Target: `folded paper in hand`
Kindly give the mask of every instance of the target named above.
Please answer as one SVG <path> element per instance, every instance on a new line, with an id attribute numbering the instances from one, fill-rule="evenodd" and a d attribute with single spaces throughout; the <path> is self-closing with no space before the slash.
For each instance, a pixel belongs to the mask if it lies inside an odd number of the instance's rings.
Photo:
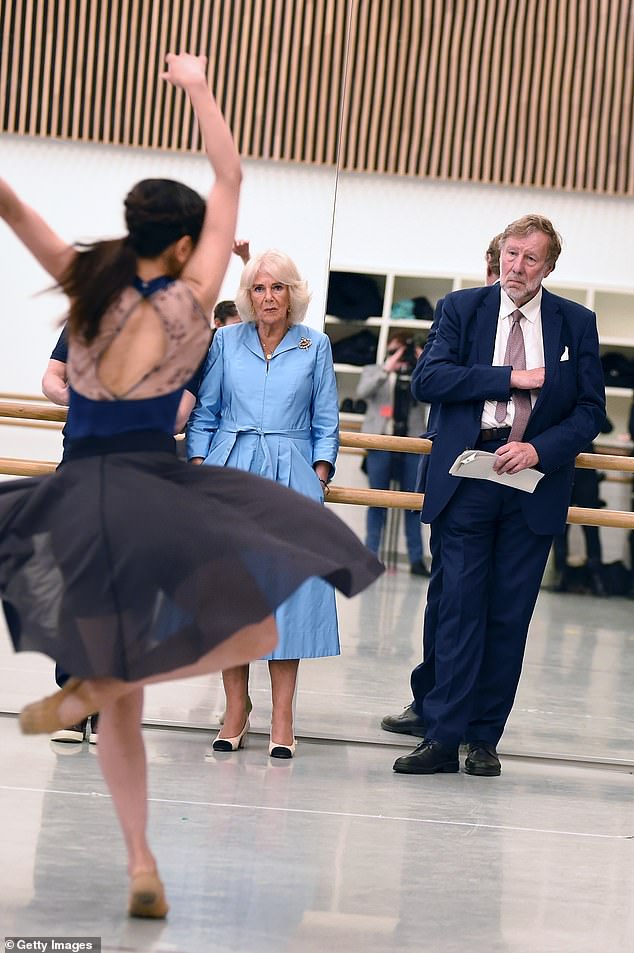
<path id="1" fill-rule="evenodd" d="M 498 458 L 497 454 L 479 450 L 466 450 L 458 456 L 450 468 L 449 473 L 454 476 L 488 480 L 520 490 L 532 493 L 544 474 L 532 468 L 527 468 L 514 474 L 494 472 L 493 466 Z"/>

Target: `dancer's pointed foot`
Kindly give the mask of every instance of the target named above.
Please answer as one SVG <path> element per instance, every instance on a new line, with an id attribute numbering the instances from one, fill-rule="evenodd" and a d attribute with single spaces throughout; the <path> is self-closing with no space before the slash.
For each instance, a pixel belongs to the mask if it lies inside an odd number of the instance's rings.
<path id="1" fill-rule="evenodd" d="M 167 915 L 169 906 L 166 900 L 163 885 L 156 871 L 142 871 L 131 876 L 128 911 L 130 917 L 134 917 L 164 919 Z"/>
<path id="2" fill-rule="evenodd" d="M 82 720 L 95 712 L 95 703 L 92 694 L 88 691 L 85 681 L 75 678 L 70 678 L 58 692 L 39 701 L 28 705 L 20 712 L 19 721 L 22 734 L 51 734 L 68 726 Z M 60 707 L 72 695 L 74 704 L 72 714 L 68 715 L 60 714 Z"/>

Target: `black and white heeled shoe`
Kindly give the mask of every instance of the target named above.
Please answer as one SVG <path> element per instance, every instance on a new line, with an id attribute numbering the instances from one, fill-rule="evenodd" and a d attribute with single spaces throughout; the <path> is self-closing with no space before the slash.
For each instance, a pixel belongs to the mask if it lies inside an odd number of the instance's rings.
<path id="1" fill-rule="evenodd" d="M 269 756 L 273 758 L 284 759 L 289 759 L 293 758 L 297 745 L 296 739 L 293 739 L 292 745 L 284 745 L 275 743 L 271 738 L 269 746 Z"/>
<path id="2" fill-rule="evenodd" d="M 237 737 L 221 738 L 219 732 L 212 744 L 212 750 L 219 752 L 227 752 L 236 751 L 240 749 L 247 734 L 249 727 L 249 718 L 247 717 L 243 728 Z"/>

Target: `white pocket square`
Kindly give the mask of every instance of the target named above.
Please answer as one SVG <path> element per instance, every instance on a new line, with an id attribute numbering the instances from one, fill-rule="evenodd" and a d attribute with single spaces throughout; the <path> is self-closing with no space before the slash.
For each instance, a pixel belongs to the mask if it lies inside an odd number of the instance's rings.
<path id="1" fill-rule="evenodd" d="M 562 354 L 560 358 L 561 362 L 570 360 L 569 359 L 569 351 L 567 346 L 565 346 Z"/>

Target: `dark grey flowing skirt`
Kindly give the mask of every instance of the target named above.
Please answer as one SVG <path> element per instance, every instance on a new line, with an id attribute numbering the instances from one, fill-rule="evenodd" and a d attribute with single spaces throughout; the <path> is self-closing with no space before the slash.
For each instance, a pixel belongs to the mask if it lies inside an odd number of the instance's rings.
<path id="1" fill-rule="evenodd" d="M 0 593 L 15 651 L 41 651 L 55 660 L 64 670 L 80 677 L 113 676 L 130 682 L 192 663 L 238 630 L 266 618 L 309 577 L 322 577 L 349 597 L 364 589 L 382 572 L 382 566 L 349 529 L 325 507 L 271 481 L 235 469 L 191 466 L 168 451 L 102 452 L 69 461 L 51 476 L 0 483 Z"/>

